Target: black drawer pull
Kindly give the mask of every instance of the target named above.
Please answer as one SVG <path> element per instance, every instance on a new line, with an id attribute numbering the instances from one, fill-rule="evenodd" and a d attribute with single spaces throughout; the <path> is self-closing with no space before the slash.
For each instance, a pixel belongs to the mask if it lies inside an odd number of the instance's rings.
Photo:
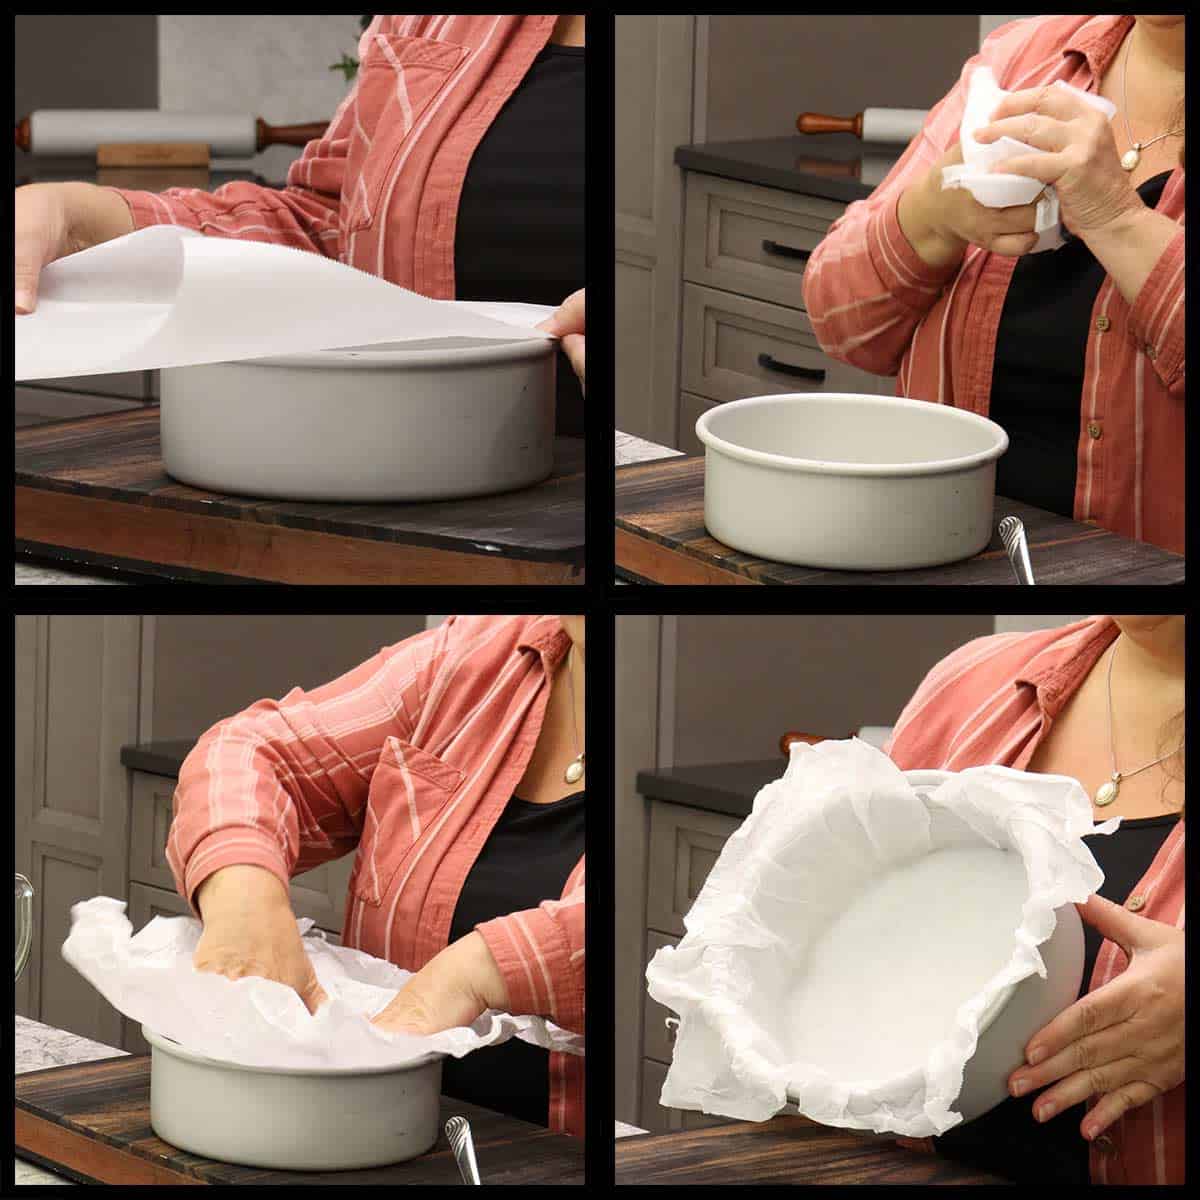
<path id="1" fill-rule="evenodd" d="M 825 382 L 826 374 L 825 369 L 808 368 L 786 363 L 776 359 L 768 353 L 760 353 L 757 359 L 758 365 L 766 369 L 819 383 Z"/>
<path id="2" fill-rule="evenodd" d="M 808 260 L 811 254 L 811 250 L 798 248 L 781 244 L 769 239 L 763 239 L 762 248 L 767 254 L 804 261 Z"/>

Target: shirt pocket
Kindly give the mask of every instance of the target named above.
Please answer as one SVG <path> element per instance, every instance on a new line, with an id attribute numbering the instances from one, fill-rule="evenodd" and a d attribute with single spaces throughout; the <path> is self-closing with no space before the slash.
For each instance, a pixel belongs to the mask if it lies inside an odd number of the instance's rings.
<path id="1" fill-rule="evenodd" d="M 371 41 L 359 65 L 342 199 L 348 232 L 371 227 L 383 201 L 383 192 L 394 171 L 397 158 L 411 137 L 424 114 L 439 96 L 468 54 L 463 46 L 424 39 L 379 34 Z"/>
<path id="2" fill-rule="evenodd" d="M 389 891 L 398 870 L 455 795 L 465 774 L 426 750 L 395 737 L 386 738 L 372 776 L 356 860 L 349 886 L 354 897 L 377 907 Z"/>

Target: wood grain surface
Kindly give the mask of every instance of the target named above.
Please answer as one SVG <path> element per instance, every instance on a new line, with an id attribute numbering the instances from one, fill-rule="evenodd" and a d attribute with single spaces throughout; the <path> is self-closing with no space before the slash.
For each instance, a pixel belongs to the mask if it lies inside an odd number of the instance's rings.
<path id="1" fill-rule="evenodd" d="M 780 1116 L 766 1122 L 737 1122 L 685 1132 L 617 1139 L 615 1175 L 617 1185 L 856 1184 L 962 1184 L 1007 1182 L 998 1177 L 962 1166 L 934 1155 L 901 1148 L 892 1140 L 821 1126 L 798 1116 Z"/>
<path id="2" fill-rule="evenodd" d="M 463 500 L 399 504 L 296 503 L 224 495 L 180 485 L 165 474 L 161 463 L 157 408 L 149 407 L 16 430 L 16 535 L 19 549 L 48 548 L 67 561 L 126 564 L 136 569 L 287 583 L 492 584 L 581 582 L 584 557 L 584 453 L 582 439 L 557 438 L 554 473 L 544 483 L 515 492 Z"/>
<path id="3" fill-rule="evenodd" d="M 998 534 L 984 552 L 964 562 L 920 570 L 887 572 L 849 572 L 785 565 L 738 552 L 712 538 L 705 527 L 703 513 L 704 457 L 688 455 L 624 467 L 616 471 L 616 564 L 618 572 L 641 581 L 670 584 L 743 583 L 806 585 L 1016 584 Z M 1184 557 L 1023 504 L 997 497 L 996 516 L 1014 514 L 1024 522 L 1037 584 L 1163 584 L 1184 582 Z"/>
<path id="4" fill-rule="evenodd" d="M 109 1183 L 232 1184 L 457 1184 L 461 1179 L 443 1132 L 432 1150 L 408 1162 L 364 1170 L 329 1172 L 284 1172 L 225 1164 L 188 1154 L 157 1138 L 149 1125 L 150 1056 L 121 1057 L 27 1073 L 16 1077 L 16 1154 L 80 1181 Z M 479 1107 L 443 1097 L 439 1124 L 458 1112 L 470 1120 L 480 1172 L 485 1183 L 582 1184 L 584 1179 L 584 1142 Z"/>

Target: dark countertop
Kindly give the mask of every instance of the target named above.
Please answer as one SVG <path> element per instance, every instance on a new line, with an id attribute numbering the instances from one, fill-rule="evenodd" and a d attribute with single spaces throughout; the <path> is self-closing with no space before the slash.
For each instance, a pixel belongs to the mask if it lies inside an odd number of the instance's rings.
<path id="1" fill-rule="evenodd" d="M 680 146 L 675 151 L 675 163 L 685 169 L 846 203 L 868 197 L 902 153 L 903 146 L 865 144 L 850 134 L 796 135 L 790 137 Z"/>
<path id="2" fill-rule="evenodd" d="M 182 762 L 195 744 L 195 739 L 180 740 L 166 740 L 123 746 L 120 752 L 120 761 L 126 768 L 177 779 Z"/>
<path id="3" fill-rule="evenodd" d="M 755 795 L 764 785 L 782 777 L 788 761 L 780 754 L 771 760 L 700 765 L 640 771 L 635 779 L 638 792 L 646 797 L 736 817 L 742 819 L 750 814 Z"/>

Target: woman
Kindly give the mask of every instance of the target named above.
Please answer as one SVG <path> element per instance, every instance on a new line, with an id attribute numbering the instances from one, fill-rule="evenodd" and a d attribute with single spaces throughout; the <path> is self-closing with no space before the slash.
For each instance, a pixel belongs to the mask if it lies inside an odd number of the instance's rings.
<path id="1" fill-rule="evenodd" d="M 195 965 L 233 978 L 258 975 L 289 984 L 314 1011 L 324 998 L 302 947 L 287 895 L 290 876 L 355 850 L 341 942 L 417 973 L 376 1020 L 386 1028 L 428 1033 L 469 1023 L 487 1009 L 545 1016 L 566 1029 L 582 1032 L 584 1016 L 584 621 L 574 616 L 456 617 L 388 649 L 330 684 L 258 703 L 205 733 L 181 767 L 167 854 L 178 888 L 204 922 Z M 445 1093 L 582 1137 L 583 1059 L 513 1041 L 444 1063 Z"/>
<path id="2" fill-rule="evenodd" d="M 512 300 L 558 305 L 584 284 L 584 16 L 475 15 L 375 17 L 360 40 L 358 78 L 321 138 L 310 143 L 291 168 L 283 190 L 237 181 L 211 193 L 179 187 L 158 194 L 74 183 L 29 185 L 16 192 L 16 312 L 33 311 L 41 267 L 65 255 L 156 223 L 179 224 L 209 235 L 275 242 L 327 255 L 433 298 Z M 583 303 L 579 294 L 548 323 L 582 379 Z M 582 434 L 581 388 L 569 372 L 560 371 L 558 432 Z"/>
<path id="3" fill-rule="evenodd" d="M 1012 1097 L 986 1115 L 937 1139 L 937 1151 L 1024 1182 L 1175 1183 L 1184 1180 L 1184 842 L 1183 799 L 1184 617 L 1095 617 L 1047 632 L 999 635 L 972 641 L 932 669 L 900 717 L 888 751 L 902 769 L 936 768 L 958 770 L 986 763 L 1075 777 L 1094 799 L 1096 821 L 1121 816 L 1119 830 L 1087 840 L 1106 877 L 1098 895 L 1079 908 L 1085 923 L 1086 956 L 1081 998 L 1030 1039 L 1025 1062 L 1008 1080 Z"/>
<path id="4" fill-rule="evenodd" d="M 825 352 L 877 374 L 898 374 L 897 393 L 989 414 L 1008 431 L 1011 448 L 999 462 L 998 493 L 1182 553 L 1184 546 L 1184 16 L 1036 16 L 998 28 L 965 66 L 959 83 L 931 110 L 922 131 L 869 199 L 851 205 L 813 254 L 804 277 L 805 304 Z M 968 80 L 977 66 L 988 66 L 1009 95 L 977 138 L 986 143 L 1007 135 L 1047 153 L 1010 159 L 995 169 L 1028 176 L 1055 187 L 1068 240 L 1062 248 L 1033 255 L 1035 205 L 989 210 L 963 189 L 941 190 L 941 168 L 962 161 L 958 138 Z M 1111 123 L 1076 96 L 1049 84 L 1059 80 L 1110 99 L 1119 110 Z"/>

